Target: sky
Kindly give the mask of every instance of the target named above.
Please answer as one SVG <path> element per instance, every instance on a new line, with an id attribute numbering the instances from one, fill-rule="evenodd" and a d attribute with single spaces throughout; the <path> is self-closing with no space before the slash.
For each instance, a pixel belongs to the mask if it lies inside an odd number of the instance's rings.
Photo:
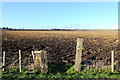
<path id="1" fill-rule="evenodd" d="M 116 2 L 3 2 L 2 5 L 2 26 L 14 28 L 21 29 L 51 29 L 55 28 L 64 29 L 117 29 L 118 27 L 118 3 Z"/>

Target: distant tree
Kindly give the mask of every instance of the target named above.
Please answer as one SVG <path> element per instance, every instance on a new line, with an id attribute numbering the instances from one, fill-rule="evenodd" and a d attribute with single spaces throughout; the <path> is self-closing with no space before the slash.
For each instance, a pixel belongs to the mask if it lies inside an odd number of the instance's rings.
<path id="1" fill-rule="evenodd" d="M 4 29 L 7 30 L 13 30 L 13 28 L 6 27 L 2 27 L 3 31 Z"/>

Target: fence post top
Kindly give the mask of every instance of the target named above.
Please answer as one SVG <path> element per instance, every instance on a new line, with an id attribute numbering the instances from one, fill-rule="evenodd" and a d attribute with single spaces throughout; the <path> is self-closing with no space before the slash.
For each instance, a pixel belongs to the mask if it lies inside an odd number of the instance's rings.
<path id="1" fill-rule="evenodd" d="M 42 51 L 34 51 L 34 53 L 40 53 Z"/>
<path id="2" fill-rule="evenodd" d="M 111 52 L 114 53 L 113 49 Z"/>
<path id="3" fill-rule="evenodd" d="M 77 38 L 77 42 L 78 41 L 82 40 L 83 42 L 83 38 Z"/>
<path id="4" fill-rule="evenodd" d="M 46 50 L 41 50 L 39 51 L 34 51 L 34 53 L 41 53 L 42 51 L 46 52 Z"/>

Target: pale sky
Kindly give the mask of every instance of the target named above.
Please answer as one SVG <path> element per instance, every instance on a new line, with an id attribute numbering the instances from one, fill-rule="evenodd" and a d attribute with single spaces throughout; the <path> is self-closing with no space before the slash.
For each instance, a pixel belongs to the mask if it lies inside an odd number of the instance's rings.
<path id="1" fill-rule="evenodd" d="M 117 29 L 118 27 L 118 3 L 116 2 L 3 2 L 2 5 L 2 26 L 5 26 L 13 28 L 17 28 L 32 29 L 51 29 L 55 28 L 66 29 Z"/>

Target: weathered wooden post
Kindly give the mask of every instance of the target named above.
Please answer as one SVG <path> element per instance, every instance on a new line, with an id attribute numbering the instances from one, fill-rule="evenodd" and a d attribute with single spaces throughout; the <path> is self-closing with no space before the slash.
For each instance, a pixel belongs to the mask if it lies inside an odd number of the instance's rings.
<path id="1" fill-rule="evenodd" d="M 34 59 L 34 51 L 32 51 L 33 61 Z"/>
<path id="2" fill-rule="evenodd" d="M 34 51 L 33 55 L 34 53 L 34 68 L 37 69 L 35 68 L 40 68 L 40 51 Z"/>
<path id="3" fill-rule="evenodd" d="M 40 50 L 40 54 L 41 52 L 40 57 L 40 62 L 41 68 L 41 72 L 48 72 L 47 57 L 47 51 L 45 50 Z"/>
<path id="4" fill-rule="evenodd" d="M 114 72 L 114 51 L 112 51 L 111 54 L 111 71 Z"/>
<path id="5" fill-rule="evenodd" d="M 19 50 L 19 70 L 21 73 L 22 69 L 21 71 L 22 66 L 21 59 L 21 50 Z"/>
<path id="6" fill-rule="evenodd" d="M 3 53 L 3 66 L 5 66 L 5 50 Z M 3 71 L 5 71 L 5 68 L 3 68 Z"/>
<path id="7" fill-rule="evenodd" d="M 75 63 L 74 70 L 78 72 L 79 72 L 81 68 L 81 64 L 80 66 L 81 62 L 81 60 L 83 47 L 83 38 L 77 38 L 77 40 L 76 53 Z"/>
<path id="8" fill-rule="evenodd" d="M 34 51 L 35 56 L 34 57 L 34 64 L 35 68 L 39 68 L 40 67 L 41 68 L 41 72 L 48 72 L 47 59 L 47 51 L 45 50 L 42 50 L 38 51 Z"/>

